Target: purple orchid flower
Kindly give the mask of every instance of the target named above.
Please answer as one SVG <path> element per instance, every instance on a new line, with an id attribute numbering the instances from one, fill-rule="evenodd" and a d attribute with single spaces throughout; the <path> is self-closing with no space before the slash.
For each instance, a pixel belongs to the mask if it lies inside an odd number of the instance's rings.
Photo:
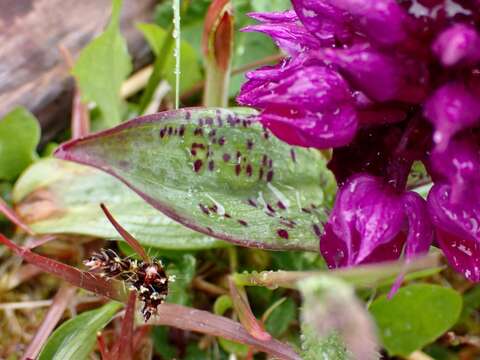
<path id="1" fill-rule="evenodd" d="M 352 176 L 338 193 L 335 205 L 320 242 L 320 250 L 330 268 L 356 265 L 397 259 L 404 250 L 407 260 L 428 251 L 433 238 L 433 229 L 430 222 L 425 201 L 417 194 L 410 191 L 398 193 L 389 185 L 379 178 L 364 174 Z"/>
<path id="2" fill-rule="evenodd" d="M 239 103 L 261 109 L 260 120 L 279 138 L 293 145 L 323 149 L 333 148 L 333 155 L 329 165 L 340 186 L 335 204 L 321 239 L 321 251 L 330 267 L 340 267 L 396 259 L 403 255 L 407 259 L 426 252 L 432 242 L 442 248 L 451 266 L 473 281 L 480 281 L 480 7 L 479 1 L 441 0 L 406 1 L 388 0 L 292 0 L 293 10 L 282 13 L 255 13 L 250 15 L 261 23 L 247 27 L 244 31 L 258 31 L 270 36 L 287 56 L 277 65 L 264 67 L 248 73 L 238 98 Z M 405 187 L 413 161 L 423 161 L 434 183 L 427 202 Z"/>

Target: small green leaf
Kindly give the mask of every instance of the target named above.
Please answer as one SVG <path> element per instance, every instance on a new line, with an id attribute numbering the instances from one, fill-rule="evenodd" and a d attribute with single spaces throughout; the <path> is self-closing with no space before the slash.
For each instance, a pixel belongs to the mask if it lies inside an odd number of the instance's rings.
<path id="1" fill-rule="evenodd" d="M 197 231 L 245 246 L 275 249 L 297 249 L 319 251 L 319 238 L 336 185 L 332 174 L 326 167 L 326 161 L 319 151 L 290 146 L 277 139 L 256 120 L 255 112 L 245 109 L 182 109 L 138 118 L 113 129 L 82 139 L 63 144 L 56 153 L 57 157 L 82 163 L 97 167 L 118 177 L 136 191 L 148 202 L 172 218 Z"/>
<path id="2" fill-rule="evenodd" d="M 131 233 L 142 245 L 171 250 L 197 250 L 225 246 L 229 244 L 191 230 L 167 217 L 149 205 L 145 201 L 117 179 L 93 168 L 55 159 L 44 159 L 37 162 L 24 172 L 15 185 L 12 196 L 17 213 L 37 234 L 77 234 L 117 240 L 122 239 L 101 211 L 99 204 L 105 203 L 117 221 Z"/>
<path id="3" fill-rule="evenodd" d="M 169 35 L 166 30 L 157 25 L 148 23 L 142 23 L 137 25 L 138 29 L 142 32 L 149 44 L 152 50 L 156 56 L 168 57 L 163 70 L 164 77 L 173 88 L 175 85 L 175 59 L 173 55 L 173 49 L 167 54 L 160 54 L 162 48 L 166 37 Z M 202 79 L 200 63 L 195 50 L 192 46 L 185 41 L 181 41 L 181 55 L 180 66 L 181 70 L 180 85 L 180 91 L 182 92 L 190 88 Z"/>
<path id="4" fill-rule="evenodd" d="M 40 139 L 40 127 L 35 117 L 24 108 L 18 107 L 7 114 L 4 118 L 0 120 L 0 179 L 7 180 L 13 180 L 31 163 L 37 158 L 36 148 Z"/>
<path id="5" fill-rule="evenodd" d="M 273 337 L 278 337 L 282 335 L 288 328 L 291 322 L 296 319 L 297 315 L 297 307 L 295 303 L 291 298 L 287 298 L 286 300 L 273 310 L 273 311 L 269 316 L 265 323 L 266 329 Z"/>
<path id="6" fill-rule="evenodd" d="M 109 302 L 100 308 L 95 310 L 85 312 L 67 321 L 54 331 L 45 344 L 39 356 L 39 360 L 76 360 L 87 359 L 95 345 L 97 333 L 103 329 L 109 322 L 113 316 L 123 305 L 116 302 Z"/>
<path id="7" fill-rule="evenodd" d="M 380 330 L 380 336 L 385 347 L 391 355 L 399 355 L 406 356 L 432 342 L 454 325 L 459 317 L 462 307 L 462 297 L 453 290 L 436 285 L 422 284 L 416 284 L 401 288 L 390 301 L 384 296 L 375 300 L 370 307 L 370 311 L 374 317 Z"/>
<path id="8" fill-rule="evenodd" d="M 82 50 L 72 71 L 78 83 L 83 96 L 86 101 L 92 101 L 96 103 L 102 112 L 103 118 L 107 126 L 112 126 L 118 124 L 121 120 L 122 106 L 122 102 L 119 95 L 119 91 L 122 83 L 131 71 L 132 66 L 125 39 L 121 35 L 119 26 L 120 22 L 120 15 L 122 4 L 122 0 L 113 0 L 112 13 L 110 22 L 104 33 L 92 41 Z"/>
<path id="9" fill-rule="evenodd" d="M 188 290 L 191 282 L 195 274 L 196 258 L 190 254 L 186 254 L 169 264 L 167 268 L 167 275 L 175 277 L 174 281 L 169 282 L 169 293 L 166 301 L 169 303 L 173 303 L 183 305 L 191 305 L 191 295 Z"/>

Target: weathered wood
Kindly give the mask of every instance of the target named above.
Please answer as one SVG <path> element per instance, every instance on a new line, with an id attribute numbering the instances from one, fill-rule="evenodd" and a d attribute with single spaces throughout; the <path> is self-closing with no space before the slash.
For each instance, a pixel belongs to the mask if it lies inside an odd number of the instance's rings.
<path id="1" fill-rule="evenodd" d="M 72 96 L 72 82 L 66 65 L 57 46 L 64 45 L 75 57 L 83 46 L 102 30 L 108 21 L 111 8 L 111 0 L 0 0 L 0 117 L 18 105 L 24 105 L 39 117 L 44 133 L 44 139 L 49 137 L 68 123 Z M 125 0 L 122 12 L 121 29 L 128 41 L 129 49 L 137 64 L 148 55 L 148 49 L 140 33 L 135 27 L 136 22 L 149 20 L 156 0 Z"/>

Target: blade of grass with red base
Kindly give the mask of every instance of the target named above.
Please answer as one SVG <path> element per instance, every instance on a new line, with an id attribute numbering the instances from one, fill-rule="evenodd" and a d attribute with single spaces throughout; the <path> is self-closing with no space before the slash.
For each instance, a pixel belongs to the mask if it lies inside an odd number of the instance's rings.
<path id="1" fill-rule="evenodd" d="M 121 236 L 143 260 L 148 263 L 152 261 L 151 260 L 140 243 L 126 230 L 116 221 L 109 211 L 103 203 L 99 205 L 103 211 L 110 222 Z"/>
<path id="2" fill-rule="evenodd" d="M 241 323 L 245 328 L 248 332 L 251 335 L 255 338 L 263 341 L 267 341 L 272 338 L 270 334 L 266 332 L 262 324 L 256 319 L 251 310 L 245 291 L 243 287 L 237 286 L 230 276 L 228 280 L 229 283 L 230 293 L 235 311 L 238 316 Z"/>
<path id="3" fill-rule="evenodd" d="M 134 340 L 135 313 L 135 307 L 137 294 L 133 291 L 131 291 L 129 296 L 127 305 L 125 310 L 125 314 L 123 319 L 119 337 L 116 343 L 113 348 L 112 359 L 129 360 L 133 359 L 134 355 L 133 338 Z"/>
<path id="4" fill-rule="evenodd" d="M 77 289 L 64 283 L 57 292 L 53 299 L 52 305 L 51 305 L 40 326 L 37 330 L 22 358 L 24 360 L 31 358 L 32 359 L 36 359 L 39 354 L 42 347 L 60 320 L 70 301 L 74 296 Z"/>

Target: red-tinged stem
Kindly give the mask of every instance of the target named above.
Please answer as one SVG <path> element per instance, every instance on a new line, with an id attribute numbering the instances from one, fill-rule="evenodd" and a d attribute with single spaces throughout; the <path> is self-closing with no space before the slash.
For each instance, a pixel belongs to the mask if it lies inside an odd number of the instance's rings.
<path id="1" fill-rule="evenodd" d="M 231 64 L 233 45 L 234 24 L 231 4 L 229 0 L 213 0 L 207 12 L 204 24 L 204 28 L 202 44 L 206 68 L 206 76 L 204 96 L 204 106 L 211 107 L 226 107 L 228 104 L 228 91 L 230 80 Z"/>
<path id="2" fill-rule="evenodd" d="M 13 223 L 20 228 L 25 232 L 30 235 L 34 235 L 35 234 L 32 229 L 21 220 L 18 216 L 8 205 L 1 197 L 0 199 L 0 212 L 8 219 Z"/>
<path id="3" fill-rule="evenodd" d="M 43 345 L 61 318 L 66 308 L 71 300 L 74 296 L 77 289 L 69 285 L 63 284 L 60 288 L 53 299 L 53 302 L 48 311 L 30 344 L 21 359 L 25 360 L 29 358 L 36 359 Z"/>
<path id="4" fill-rule="evenodd" d="M 73 99 L 72 106 L 71 129 L 72 133 L 72 139 L 80 138 L 89 134 L 90 132 L 90 118 L 87 104 L 83 103 L 81 98 L 82 98 L 80 91 L 77 84 L 75 86 Z M 59 49 L 69 69 L 73 69 L 74 63 L 73 58 L 69 50 L 64 46 L 60 44 Z"/>
<path id="5" fill-rule="evenodd" d="M 267 341 L 272 338 L 270 334 L 266 332 L 262 324 L 256 319 L 251 310 L 244 288 L 239 286 L 236 286 L 232 278 L 230 276 L 229 283 L 230 293 L 235 311 L 238 316 L 241 323 L 245 328 L 248 332 L 251 335 L 255 338 L 263 341 Z"/>
<path id="6" fill-rule="evenodd" d="M 150 332 L 151 326 L 147 325 L 142 325 L 137 328 L 134 335 L 133 342 L 133 353 L 135 354 L 139 352 L 141 347 L 143 343 L 144 338 L 148 336 L 149 332 Z"/>
<path id="7" fill-rule="evenodd" d="M 125 312 L 119 337 L 116 344 L 115 344 L 112 357 L 118 359 L 125 360 L 129 360 L 133 359 L 133 340 L 134 330 L 135 312 L 135 308 L 137 293 L 131 290 Z"/>
<path id="8" fill-rule="evenodd" d="M 100 206 L 108 219 L 122 237 L 132 248 L 145 262 L 150 262 L 150 257 L 146 253 L 141 244 L 126 230 L 117 222 L 103 203 Z"/>
<path id="9" fill-rule="evenodd" d="M 90 133 L 90 119 L 88 107 L 82 100 L 81 94 L 78 88 L 76 86 L 74 93 L 72 107 L 71 129 L 72 135 L 72 139 L 83 137 Z"/>
<path id="10" fill-rule="evenodd" d="M 36 254 L 25 248 L 19 246 L 0 233 L 0 243 L 5 245 L 25 260 L 50 274 L 58 277 L 66 281 L 75 286 L 79 287 L 121 302 L 125 302 L 127 297 L 127 291 L 122 282 L 110 279 L 106 279 L 91 273 L 82 271 L 76 268 L 46 257 Z"/>
<path id="11" fill-rule="evenodd" d="M 272 338 L 269 340 L 260 340 L 250 335 L 241 324 L 225 317 L 216 315 L 209 312 L 174 304 L 165 304 L 159 306 L 157 315 L 148 322 L 153 325 L 164 325 L 224 338 L 230 340 L 252 346 L 259 351 L 267 353 L 279 359 L 288 360 L 301 360 L 301 357 L 289 346 L 279 341 Z"/>
<path id="12" fill-rule="evenodd" d="M 104 336 L 102 335 L 104 334 L 99 334 L 97 337 L 97 344 L 100 352 L 101 358 L 103 360 L 113 360 L 110 355 L 110 353 L 106 345 Z"/>

